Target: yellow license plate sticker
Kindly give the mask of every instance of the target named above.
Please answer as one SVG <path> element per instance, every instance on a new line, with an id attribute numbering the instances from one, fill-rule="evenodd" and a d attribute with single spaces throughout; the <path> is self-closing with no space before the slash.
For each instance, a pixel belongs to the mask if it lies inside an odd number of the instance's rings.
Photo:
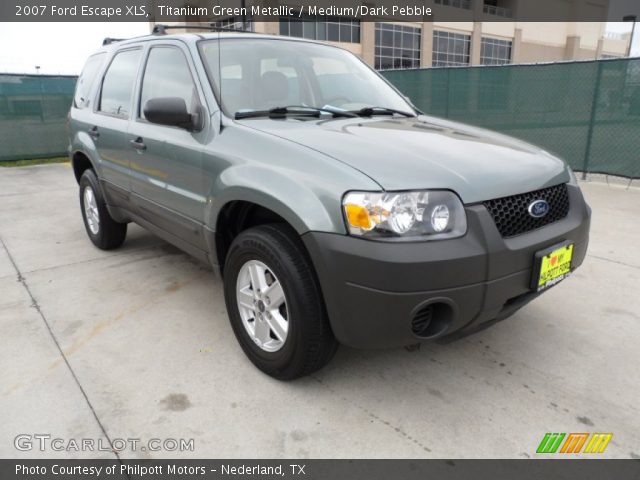
<path id="1" fill-rule="evenodd" d="M 538 291 L 556 284 L 563 279 L 570 273 L 572 257 L 574 248 L 573 243 L 559 248 L 542 257 L 538 282 Z"/>

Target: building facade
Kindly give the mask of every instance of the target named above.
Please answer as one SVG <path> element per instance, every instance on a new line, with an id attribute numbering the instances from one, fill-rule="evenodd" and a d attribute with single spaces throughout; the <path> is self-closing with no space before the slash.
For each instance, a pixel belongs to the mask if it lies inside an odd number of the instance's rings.
<path id="1" fill-rule="evenodd" d="M 613 35 L 606 32 L 606 22 L 521 22 L 508 20 L 517 16 L 519 0 L 425 0 L 435 6 L 449 18 L 459 17 L 460 21 L 397 22 L 392 19 L 380 19 L 376 21 L 362 21 L 346 17 L 314 17 L 309 15 L 263 19 L 254 21 L 251 17 L 239 18 L 199 19 L 204 22 L 216 21 L 218 26 L 276 35 L 281 35 L 325 41 L 350 50 L 376 69 L 387 69 L 550 62 L 623 57 L 631 40 L 629 35 Z M 560 8 L 568 2 L 564 0 L 539 0 L 538 8 Z M 577 0 L 602 8 L 602 19 L 606 19 L 609 0 Z M 295 1 L 285 3 L 295 8 Z"/>

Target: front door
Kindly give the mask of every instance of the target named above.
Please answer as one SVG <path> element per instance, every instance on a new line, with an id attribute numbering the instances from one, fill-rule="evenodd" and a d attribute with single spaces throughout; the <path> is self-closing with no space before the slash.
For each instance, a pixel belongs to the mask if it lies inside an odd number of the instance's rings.
<path id="1" fill-rule="evenodd" d="M 203 233 L 204 210 L 207 198 L 206 185 L 202 172 L 203 148 L 208 136 L 208 127 L 197 132 L 177 127 L 153 124 L 145 119 L 144 108 L 149 99 L 176 97 L 184 99 L 189 113 L 195 113 L 198 106 L 204 107 L 194 79 L 195 74 L 189 59 L 189 53 L 181 45 L 169 43 L 152 46 L 149 50 L 139 93 L 139 101 L 134 121 L 129 126 L 128 137 L 133 199 L 141 216 L 158 227 L 202 250 L 206 249 Z"/>

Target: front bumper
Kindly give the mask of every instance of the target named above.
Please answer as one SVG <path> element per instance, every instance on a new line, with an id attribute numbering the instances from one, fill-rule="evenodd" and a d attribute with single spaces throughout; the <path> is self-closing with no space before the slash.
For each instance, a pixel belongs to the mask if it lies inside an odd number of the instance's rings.
<path id="1" fill-rule="evenodd" d="M 577 186 L 568 185 L 570 211 L 564 219 L 530 232 L 511 238 L 502 238 L 486 208 L 482 204 L 466 206 L 468 226 L 467 235 L 458 239 L 427 242 L 395 243 L 370 241 L 350 236 L 317 232 L 305 233 L 302 238 L 310 254 L 319 278 L 333 331 L 340 343 L 357 348 L 379 348 L 405 345 L 451 335 L 457 331 L 475 330 L 510 315 L 539 294 L 530 289 L 534 255 L 538 251 L 567 240 L 575 243 L 572 265 L 574 269 L 583 262 L 587 249 L 591 211 Z M 429 310 L 430 326 L 419 335 L 414 333 L 413 320 Z"/>

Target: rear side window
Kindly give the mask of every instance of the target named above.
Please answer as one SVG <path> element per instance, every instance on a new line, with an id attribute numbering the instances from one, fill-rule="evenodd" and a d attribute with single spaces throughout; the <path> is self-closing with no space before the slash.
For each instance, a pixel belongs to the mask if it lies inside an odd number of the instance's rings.
<path id="1" fill-rule="evenodd" d="M 192 113 L 195 104 L 196 96 L 195 87 L 185 55 L 178 48 L 170 47 L 155 47 L 150 50 L 144 75 L 141 95 L 139 117 L 144 118 L 144 107 L 147 101 L 154 98 L 177 97 L 184 99 L 188 112 Z"/>
<path id="2" fill-rule="evenodd" d="M 124 118 L 128 118 L 130 114 L 131 102 L 134 84 L 136 77 L 141 54 L 141 49 L 123 51 L 116 54 L 107 70 L 103 80 L 99 107 L 99 111 Z"/>
<path id="3" fill-rule="evenodd" d="M 97 74 L 105 58 L 105 53 L 101 53 L 92 56 L 88 59 L 77 82 L 74 98 L 74 107 L 79 108 L 85 108 L 89 106 L 90 100 L 88 96 Z"/>

